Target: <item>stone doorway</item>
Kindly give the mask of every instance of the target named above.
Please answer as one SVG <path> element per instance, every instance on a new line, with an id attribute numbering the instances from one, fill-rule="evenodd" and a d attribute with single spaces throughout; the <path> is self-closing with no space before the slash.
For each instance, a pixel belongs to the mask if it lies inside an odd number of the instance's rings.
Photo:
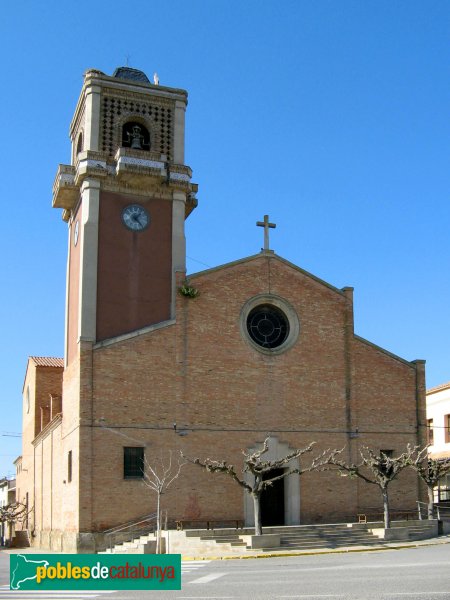
<path id="1" fill-rule="evenodd" d="M 280 526 L 285 525 L 285 481 L 284 478 L 274 482 L 272 486 L 267 487 L 263 492 L 261 496 L 261 512 L 262 526 Z M 266 474 L 264 479 L 272 478 L 281 475 L 284 471 L 284 469 L 274 469 Z"/>
<path id="2" fill-rule="evenodd" d="M 280 522 L 287 526 L 300 524 L 300 477 L 297 475 L 290 475 L 283 479 L 279 485 L 281 487 L 276 494 L 277 499 L 276 503 L 280 511 L 282 510 L 283 517 Z M 288 443 L 279 441 L 277 437 L 273 436 L 269 436 L 269 447 L 268 451 L 264 456 L 266 460 L 272 461 L 282 459 L 294 449 Z M 250 494 L 243 491 L 245 526 L 250 527 L 254 526 L 254 513 L 253 500 Z M 299 459 L 294 459 L 285 467 L 291 469 L 299 468 Z M 261 449 L 262 441 L 247 449 L 251 453 Z M 252 480 L 250 473 L 245 474 L 246 479 L 250 484 Z M 262 525 L 269 526 L 264 521 Z M 283 500 L 279 497 L 283 494 Z"/>

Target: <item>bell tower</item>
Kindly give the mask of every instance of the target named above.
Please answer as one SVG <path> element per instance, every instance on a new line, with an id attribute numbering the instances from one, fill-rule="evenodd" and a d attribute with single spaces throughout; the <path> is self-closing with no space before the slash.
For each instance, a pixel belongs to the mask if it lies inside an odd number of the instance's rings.
<path id="1" fill-rule="evenodd" d="M 121 67 L 110 77 L 97 70 L 87 70 L 70 129 L 72 148 L 71 165 L 59 165 L 53 192 L 53 207 L 63 209 L 63 219 L 68 223 L 69 237 L 66 308 L 66 366 L 77 354 L 77 345 L 81 342 L 97 343 L 116 339 L 174 319 L 176 274 L 185 272 L 185 246 L 184 221 L 197 204 L 196 197 L 197 185 L 191 182 L 192 170 L 184 163 L 184 127 L 187 91 L 170 88 L 151 83 L 143 72 L 127 67 Z"/>

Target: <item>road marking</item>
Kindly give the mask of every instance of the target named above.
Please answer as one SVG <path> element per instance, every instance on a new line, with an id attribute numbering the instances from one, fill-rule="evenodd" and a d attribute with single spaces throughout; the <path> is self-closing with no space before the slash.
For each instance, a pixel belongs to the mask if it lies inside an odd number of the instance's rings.
<path id="1" fill-rule="evenodd" d="M 81 600 L 91 598 L 96 598 L 101 595 L 114 593 L 116 590 L 88 590 L 82 591 L 72 590 L 12 590 L 8 589 L 0 589 L 0 600 L 10 598 L 27 598 L 50 597 L 54 600 L 61 599 L 61 600 L 76 599 Z"/>
<path id="2" fill-rule="evenodd" d="M 389 597 L 394 596 L 417 596 L 421 598 L 432 595 L 436 595 L 449 594 L 449 592 L 447 591 L 435 591 L 437 592 L 429 591 L 428 590 L 425 592 L 407 592 L 389 593 Z"/>
<path id="3" fill-rule="evenodd" d="M 92 594 L 86 594 L 86 592 L 74 592 L 71 594 L 66 593 L 56 590 L 48 590 L 45 592 L 45 596 L 41 594 L 39 595 L 35 594 L 33 590 L 27 590 L 34 595 L 27 594 L 13 590 L 8 590 L 0 592 L 0 597 L 2 600 L 11 599 L 11 600 L 19 598 L 50 598 L 53 600 L 66 600 L 70 598 L 74 600 L 82 600 L 86 598 L 98 598 L 103 592 L 99 591 Z"/>
<path id="4" fill-rule="evenodd" d="M 252 569 L 251 567 L 246 570 L 246 575 L 254 574 L 281 573 L 324 571 L 340 571 L 361 570 L 374 569 L 372 570 L 393 568 L 392 564 L 388 563 L 383 563 L 381 564 L 349 564 L 312 567 L 303 566 L 286 568 L 272 569 Z M 400 568 L 424 568 L 424 563 L 408 563 L 395 565 L 395 569 Z M 441 566 L 448 566 L 448 561 L 436 561 L 436 562 L 425 565 L 430 567 Z"/>
<path id="5" fill-rule="evenodd" d="M 189 584 L 201 584 L 208 583 L 223 576 L 227 574 L 228 573 L 221 572 L 223 573 L 212 573 L 189 582 Z"/>
<path id="6" fill-rule="evenodd" d="M 204 566 L 205 566 L 211 562 L 212 561 L 206 560 L 199 560 L 197 561 L 185 561 L 187 562 L 182 561 L 181 566 L 181 572 L 183 573 L 192 571 Z"/>
<path id="7" fill-rule="evenodd" d="M 28 595 L 58 594 L 63 595 L 78 595 L 82 594 L 88 596 L 104 594 L 109 594 L 113 593 L 118 590 L 10 590 L 8 585 L 4 587 L 8 588 L 4 590 L 0 590 L 0 594 L 2 594 L 6 591 L 13 591 L 17 595 L 21 594 Z"/>
<path id="8" fill-rule="evenodd" d="M 422 598 L 433 595 L 437 595 L 448 594 L 448 592 L 437 592 L 428 591 L 424 592 L 403 592 L 395 593 L 393 592 L 386 595 L 382 594 L 381 597 L 385 597 L 389 599 L 394 596 L 411 597 L 417 597 Z M 278 596 L 277 599 L 293 599 L 298 600 L 302 599 L 329 598 L 343 598 L 347 597 L 343 595 L 321 594 L 316 595 L 312 594 L 300 595 L 291 596 L 287 595 L 283 596 Z"/>

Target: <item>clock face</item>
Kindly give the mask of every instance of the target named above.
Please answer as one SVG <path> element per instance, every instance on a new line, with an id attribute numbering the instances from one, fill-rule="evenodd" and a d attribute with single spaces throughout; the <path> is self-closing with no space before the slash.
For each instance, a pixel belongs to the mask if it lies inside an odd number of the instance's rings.
<path id="1" fill-rule="evenodd" d="M 148 213 L 145 208 L 141 206 L 136 204 L 132 204 L 123 209 L 122 216 L 122 220 L 127 228 L 133 231 L 141 231 L 147 228 L 150 223 L 150 217 Z"/>
<path id="2" fill-rule="evenodd" d="M 79 221 L 76 221 L 74 228 L 74 245 L 76 246 L 78 241 L 79 233 Z"/>

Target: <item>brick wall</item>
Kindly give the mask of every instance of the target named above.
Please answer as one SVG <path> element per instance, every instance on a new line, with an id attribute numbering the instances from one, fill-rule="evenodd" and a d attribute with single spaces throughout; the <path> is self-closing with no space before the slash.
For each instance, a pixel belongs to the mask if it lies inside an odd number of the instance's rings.
<path id="1" fill-rule="evenodd" d="M 349 294 L 335 289 L 275 258 L 261 257 L 197 275 L 191 281 L 201 292 L 197 299 L 177 298 L 177 323 L 156 331 L 95 350 L 93 360 L 92 418 L 95 425 L 92 443 L 92 505 L 93 527 L 100 529 L 151 512 L 156 500 L 138 481 L 123 480 L 123 445 L 146 445 L 148 455 L 156 459 L 182 448 L 188 455 L 224 459 L 236 464 L 241 464 L 241 450 L 253 446 L 270 433 L 295 448 L 317 441 L 317 450 L 346 446 L 347 457 L 357 458 L 359 447 L 366 444 L 376 449 L 393 449 L 400 452 L 406 444 L 417 442 L 417 397 L 421 415 L 422 391 L 418 395 L 416 366 L 382 351 L 351 334 L 352 308 Z M 188 465 L 172 490 L 164 500 L 173 518 L 194 514 L 204 517 L 243 517 L 243 490 L 221 475 L 209 475 Z M 301 333 L 296 343 L 289 351 L 277 356 L 269 356 L 256 351 L 241 332 L 240 316 L 243 305 L 252 296 L 269 293 L 282 297 L 289 302 L 299 316 Z M 301 478 L 301 522 L 317 522 L 338 519 L 357 512 L 360 507 L 382 506 L 376 487 L 340 478 L 333 473 L 314 473 Z M 419 493 L 415 476 L 407 473 L 393 487 L 393 506 L 412 509 Z M 178 429 L 188 428 L 188 436 L 179 436 L 172 429 L 176 421 Z M 348 429 L 361 431 L 357 438 L 349 438 Z"/>

